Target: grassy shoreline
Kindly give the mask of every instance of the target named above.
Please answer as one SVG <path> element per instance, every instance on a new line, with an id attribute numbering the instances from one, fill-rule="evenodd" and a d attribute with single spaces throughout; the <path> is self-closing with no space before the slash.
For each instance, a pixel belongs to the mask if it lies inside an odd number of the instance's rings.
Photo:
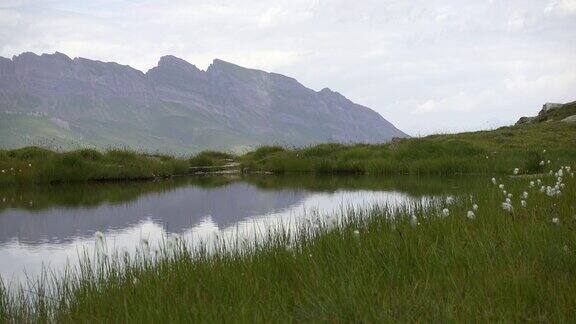
<path id="1" fill-rule="evenodd" d="M 496 130 L 448 135 L 435 135 L 419 138 L 396 140 L 386 144 L 363 145 L 321 144 L 305 148 L 290 149 L 266 146 L 240 156 L 221 152 L 205 151 L 191 157 L 178 157 L 140 153 L 124 150 L 112 150 L 104 152 L 88 149 L 66 152 L 54 152 L 35 147 L 30 147 L 0 152 L 0 184 L 74 182 L 83 181 L 140 180 L 192 174 L 205 167 L 221 167 L 235 163 L 235 172 L 301 173 L 336 174 L 340 173 L 369 174 L 453 175 L 462 174 L 506 174 L 518 166 L 522 173 L 539 173 L 546 167 L 556 167 L 576 161 L 576 125 L 553 121 L 542 123 L 500 128 Z M 539 164 L 543 161 L 547 162 L 544 166 Z"/>
<path id="2" fill-rule="evenodd" d="M 447 135 L 434 135 L 421 138 L 403 139 L 380 145 L 358 145 L 324 144 L 302 149 L 287 149 L 280 147 L 263 147 L 240 157 L 242 168 L 248 170 L 258 170 L 279 173 L 301 172 L 320 173 L 402 174 L 429 175 L 479 174 L 505 174 L 517 167 L 524 173 L 539 173 L 545 168 L 539 164 L 543 160 L 547 163 L 550 156 L 555 156 L 550 162 L 550 166 L 558 167 L 562 164 L 576 162 L 576 125 L 558 122 L 548 122 L 514 127 L 506 127 L 495 130 Z"/>
<path id="3" fill-rule="evenodd" d="M 573 279 L 576 274 L 576 206 L 573 199 L 576 194 L 576 179 L 565 168 L 561 195 L 542 193 L 539 186 L 530 184 L 534 179 L 500 177 L 493 184 L 488 177 L 471 193 L 463 193 L 452 198 L 436 197 L 430 206 L 415 206 L 414 212 L 380 206 L 346 211 L 337 226 L 322 222 L 301 227 L 294 232 L 271 235 L 269 239 L 241 250 L 223 246 L 212 254 L 202 250 L 187 250 L 185 245 L 177 245 L 176 253 L 164 251 L 155 262 L 145 256 L 109 258 L 100 265 L 101 272 L 84 271 L 80 275 L 61 278 L 51 297 L 43 297 L 49 291 L 46 286 L 36 286 L 38 299 L 30 300 L 0 290 L 0 319 L 17 322 L 180 322 L 248 322 L 340 321 L 381 322 L 453 321 L 458 322 L 483 321 L 519 322 L 527 321 L 564 322 L 576 317 L 576 283 Z M 557 180 L 552 174 L 541 178 L 543 186 L 554 186 Z M 501 208 L 506 196 L 503 190 L 510 194 L 511 211 Z M 469 217 L 475 203 L 479 205 L 473 217 Z M 527 201 L 526 207 L 522 207 L 521 200 Z"/>

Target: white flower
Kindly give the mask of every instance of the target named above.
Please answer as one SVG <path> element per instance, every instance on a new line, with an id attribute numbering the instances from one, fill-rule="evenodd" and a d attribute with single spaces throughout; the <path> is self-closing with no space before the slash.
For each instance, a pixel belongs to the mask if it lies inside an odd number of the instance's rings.
<path id="1" fill-rule="evenodd" d="M 507 191 L 505 190 L 503 190 L 503 193 L 506 197 L 507 195 Z"/>
<path id="2" fill-rule="evenodd" d="M 493 184 L 496 184 L 497 182 L 495 178 L 493 177 L 491 180 Z"/>
<path id="3" fill-rule="evenodd" d="M 135 276 L 132 280 L 133 285 L 137 285 L 139 282 L 139 281 Z"/>
<path id="4" fill-rule="evenodd" d="M 27 165 L 30 167 L 32 167 L 32 164 L 30 163 Z"/>
<path id="5" fill-rule="evenodd" d="M 547 164 L 550 164 L 552 162 L 549 160 L 548 159 Z"/>
<path id="6" fill-rule="evenodd" d="M 514 196 L 510 193 L 508 193 L 507 196 L 508 198 L 512 198 Z"/>
<path id="7" fill-rule="evenodd" d="M 541 179 L 537 179 L 537 184 L 540 185 L 541 185 L 542 182 Z"/>
<path id="8" fill-rule="evenodd" d="M 500 184 L 499 187 L 500 189 L 504 189 L 504 184 Z"/>
<path id="9" fill-rule="evenodd" d="M 356 236 L 359 236 L 360 233 L 359 230 L 354 230 L 353 234 Z"/>
<path id="10" fill-rule="evenodd" d="M 522 197 L 523 199 L 527 199 L 528 197 L 528 193 L 527 192 L 523 192 Z"/>
<path id="11" fill-rule="evenodd" d="M 5 170 L 3 169 L 0 171 L 3 173 L 5 173 Z"/>
<path id="12" fill-rule="evenodd" d="M 503 204 L 502 202 L 502 207 L 505 211 L 509 212 L 513 212 L 513 207 L 510 203 L 506 202 L 504 202 Z"/>
<path id="13" fill-rule="evenodd" d="M 525 200 L 521 200 L 521 206 L 523 207 L 527 207 L 527 202 Z"/>
<path id="14" fill-rule="evenodd" d="M 469 210 L 467 213 L 467 218 L 472 219 L 476 218 L 475 217 L 475 215 L 473 211 Z"/>
<path id="15" fill-rule="evenodd" d="M 545 165 L 545 161 L 542 160 L 539 164 L 540 166 L 544 166 Z"/>
<path id="16" fill-rule="evenodd" d="M 477 204 L 473 204 L 472 208 L 473 208 L 474 211 L 477 211 L 479 207 Z"/>
<path id="17" fill-rule="evenodd" d="M 561 168 L 558 172 L 558 176 L 561 177 L 564 175 L 563 171 Z"/>
<path id="18" fill-rule="evenodd" d="M 565 188 L 565 184 L 563 183 L 561 183 L 560 186 L 560 188 L 564 189 Z"/>
<path id="19" fill-rule="evenodd" d="M 535 186 L 535 182 L 534 181 L 530 181 L 529 186 L 531 188 Z"/>
<path id="20" fill-rule="evenodd" d="M 452 196 L 448 196 L 446 199 L 446 204 L 450 205 L 454 203 L 455 201 L 454 197 Z"/>
<path id="21" fill-rule="evenodd" d="M 519 168 L 515 168 L 513 172 L 514 175 L 517 175 L 519 172 Z"/>
<path id="22" fill-rule="evenodd" d="M 101 241 L 105 240 L 104 239 L 104 236 L 102 232 L 98 231 L 96 231 L 94 235 L 96 240 Z"/>
<path id="23" fill-rule="evenodd" d="M 546 153 L 546 149 L 545 150 L 544 148 L 543 153 Z"/>
<path id="24" fill-rule="evenodd" d="M 511 204 L 511 199 L 510 198 L 506 198 L 505 201 L 506 203 Z"/>
<path id="25" fill-rule="evenodd" d="M 552 223 L 556 225 L 559 225 L 560 221 L 558 217 L 554 217 L 553 219 L 552 217 Z"/>
<path id="26" fill-rule="evenodd" d="M 448 217 L 450 213 L 448 209 L 446 208 L 445 207 L 442 211 L 442 216 L 447 217 Z"/>
<path id="27" fill-rule="evenodd" d="M 546 189 L 543 185 L 540 189 L 540 192 L 544 193 L 545 191 L 546 193 Z"/>

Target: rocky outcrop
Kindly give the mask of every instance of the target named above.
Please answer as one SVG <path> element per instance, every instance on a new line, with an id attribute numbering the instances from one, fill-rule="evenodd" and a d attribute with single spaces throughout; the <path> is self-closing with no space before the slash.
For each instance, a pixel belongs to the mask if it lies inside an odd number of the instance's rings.
<path id="1" fill-rule="evenodd" d="M 572 116 L 567 117 L 563 119 L 562 118 L 562 122 L 571 123 L 576 123 L 576 115 L 572 115 Z"/>
<path id="2" fill-rule="evenodd" d="M 515 126 L 526 124 L 535 123 L 550 122 L 554 121 L 573 122 L 576 111 L 576 102 L 571 102 L 563 104 L 553 103 L 548 103 L 544 104 L 542 108 L 539 112 L 537 116 L 531 117 L 522 117 L 516 122 Z"/>
<path id="3" fill-rule="evenodd" d="M 522 125 L 522 124 L 531 123 L 534 119 L 536 117 L 530 117 L 522 116 L 515 124 L 515 126 Z"/>
<path id="4" fill-rule="evenodd" d="M 150 150 L 189 152 L 204 149 L 227 149 L 272 144 L 303 146 L 323 142 L 349 143 L 354 142 L 373 143 L 386 142 L 395 137 L 407 136 L 371 109 L 354 103 L 338 93 L 327 89 L 317 92 L 305 87 L 295 79 L 278 74 L 245 68 L 216 59 L 205 72 L 175 56 L 163 56 L 156 66 L 145 73 L 124 65 L 79 58 L 72 59 L 62 53 L 46 54 L 23 53 L 10 59 L 0 58 L 0 111 L 36 112 L 65 124 L 90 144 L 98 146 L 128 146 Z"/>
<path id="5" fill-rule="evenodd" d="M 544 113 L 554 109 L 556 109 L 560 108 L 564 105 L 560 103 L 545 103 L 542 108 L 541 112 Z"/>

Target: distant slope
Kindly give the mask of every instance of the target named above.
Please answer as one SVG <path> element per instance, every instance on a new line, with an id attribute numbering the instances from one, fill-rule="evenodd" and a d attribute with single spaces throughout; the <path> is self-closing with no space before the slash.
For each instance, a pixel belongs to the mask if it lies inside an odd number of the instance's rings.
<path id="1" fill-rule="evenodd" d="M 52 121 L 45 117 L 36 116 L 24 114 L 13 114 L 0 112 L 0 144 L 4 147 L 22 147 L 28 145 L 33 145 L 51 148 L 52 149 L 68 149 L 80 146 L 82 142 L 81 135 L 75 133 L 58 124 L 57 121 Z"/>
<path id="2" fill-rule="evenodd" d="M 79 58 L 72 59 L 61 53 L 36 55 L 32 53 L 24 53 L 10 59 L 0 58 L 0 118 L 4 118 L 3 123 L 11 123 L 13 130 L 0 136 L 0 146 L 9 148 L 36 144 L 43 141 L 53 141 L 55 145 L 86 145 L 100 147 L 118 146 L 153 151 L 184 153 L 196 152 L 205 149 L 228 150 L 244 150 L 249 147 L 271 144 L 302 146 L 325 142 L 354 143 L 381 143 L 406 135 L 371 109 L 354 103 L 338 93 L 327 89 L 317 92 L 303 86 L 294 79 L 278 74 L 248 69 L 216 59 L 205 72 L 184 60 L 171 56 L 163 56 L 157 65 L 145 74 L 128 66 Z M 39 127 L 22 126 L 22 132 L 14 131 L 32 115 L 43 117 L 48 123 Z M 6 113 L 20 118 L 5 119 Z"/>

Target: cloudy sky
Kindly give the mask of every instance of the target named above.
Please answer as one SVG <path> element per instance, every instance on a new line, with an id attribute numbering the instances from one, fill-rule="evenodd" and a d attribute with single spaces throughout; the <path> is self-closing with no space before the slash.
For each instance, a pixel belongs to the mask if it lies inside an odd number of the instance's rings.
<path id="1" fill-rule="evenodd" d="M 296 0 L 264 1 L 113 0 L 0 0 L 0 56 L 9 57 L 22 52 L 49 53 L 59 51 L 69 55 L 127 64 L 144 71 L 154 66 L 162 55 L 173 54 L 205 69 L 215 57 L 244 66 L 285 74 L 316 90 L 328 87 L 359 103 L 370 107 L 411 135 L 491 128 L 513 122 L 522 115 L 534 115 L 544 102 L 564 102 L 576 100 L 576 0 L 452 0 L 356 0 Z"/>

